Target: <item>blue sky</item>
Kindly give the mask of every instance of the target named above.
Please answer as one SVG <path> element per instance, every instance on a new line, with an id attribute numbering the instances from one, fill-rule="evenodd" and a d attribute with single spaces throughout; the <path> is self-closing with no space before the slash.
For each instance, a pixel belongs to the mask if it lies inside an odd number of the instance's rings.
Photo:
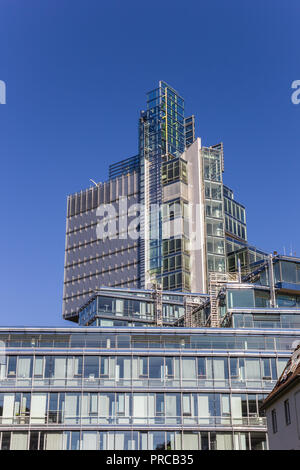
<path id="1" fill-rule="evenodd" d="M 169 83 L 186 99 L 186 113 L 195 113 L 197 135 L 202 137 L 204 145 L 211 145 L 223 140 L 225 161 L 225 182 L 235 190 L 236 197 L 247 207 L 248 235 L 250 242 L 267 251 L 292 252 L 300 256 L 299 186 L 300 179 L 299 138 L 300 106 L 291 103 L 291 83 L 300 78 L 299 45 L 299 20 L 300 6 L 298 0 L 214 0 L 160 1 L 42 0 L 0 0 L 0 77 L 7 85 L 7 104 L 0 106 L 0 132 L 2 225 L 0 233 L 1 259 L 1 325 L 39 325 L 68 326 L 61 318 L 65 232 L 66 195 L 90 186 L 90 178 L 100 182 L 108 178 L 108 164 L 137 153 L 137 125 L 139 110 L 145 108 L 145 93 L 154 88 L 160 79 Z"/>

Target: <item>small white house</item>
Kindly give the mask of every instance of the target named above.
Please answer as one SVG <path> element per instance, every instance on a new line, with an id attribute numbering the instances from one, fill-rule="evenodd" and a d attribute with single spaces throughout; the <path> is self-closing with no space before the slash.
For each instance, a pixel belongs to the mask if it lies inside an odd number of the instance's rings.
<path id="1" fill-rule="evenodd" d="M 262 405 L 262 409 L 266 411 L 269 446 L 270 450 L 300 450 L 300 344 L 294 352 L 277 383 Z"/>

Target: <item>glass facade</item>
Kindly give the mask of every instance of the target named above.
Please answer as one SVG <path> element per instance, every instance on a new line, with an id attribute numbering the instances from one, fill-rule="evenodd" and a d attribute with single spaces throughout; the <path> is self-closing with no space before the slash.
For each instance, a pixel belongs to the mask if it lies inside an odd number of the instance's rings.
<path id="1" fill-rule="evenodd" d="M 273 388 L 300 337 L 300 260 L 292 257 L 271 256 L 247 244 L 246 209 L 235 200 L 232 190 L 223 184 L 224 159 L 223 144 L 203 148 L 195 136 L 194 116 L 185 118 L 184 101 L 174 89 L 160 80 L 158 87 L 147 94 L 147 109 L 140 114 L 138 155 L 110 166 L 110 181 L 70 197 L 68 201 L 68 238 L 64 316 L 78 322 L 79 328 L 44 329 L 0 328 L 0 339 L 5 345 L 5 357 L 0 359 L 0 449 L 196 450 L 268 449 L 265 417 L 260 408 L 264 399 Z M 138 241 L 103 243 L 100 250 L 94 231 L 97 224 L 93 211 L 104 202 L 116 202 L 124 195 L 135 203 L 142 203 L 139 232 L 143 235 Z M 201 215 L 201 246 L 194 246 L 188 227 L 190 205 L 194 201 L 200 206 L 197 213 Z M 180 225 L 179 236 L 164 234 L 165 222 L 171 226 Z M 207 294 L 189 293 L 192 285 L 200 286 Z M 148 288 L 151 283 L 153 290 L 136 290 L 136 286 Z M 127 275 L 123 274 L 125 261 L 129 267 Z M 194 179 L 192 164 L 197 166 Z"/>
<path id="2" fill-rule="evenodd" d="M 245 276 L 245 282 L 238 284 L 231 283 L 227 285 L 219 305 L 221 316 L 223 315 L 223 326 L 228 326 L 238 328 L 260 328 L 283 329 L 299 329 L 300 325 L 300 287 L 297 283 L 297 277 L 300 264 L 298 260 L 281 256 L 275 256 L 272 260 L 272 269 L 269 261 L 265 259 L 257 262 L 257 266 L 252 273 Z M 247 284 L 246 280 L 253 282 Z M 274 279 L 273 284 L 272 288 L 272 279 Z"/>
<path id="3" fill-rule="evenodd" d="M 165 185 L 179 181 L 181 181 L 186 184 L 188 183 L 187 172 L 187 162 L 184 160 L 179 158 L 175 158 L 170 160 L 163 162 L 162 167 L 162 184 Z"/>
<path id="4" fill-rule="evenodd" d="M 251 449 L 265 449 L 267 445 L 265 416 L 260 410 L 260 405 L 280 375 L 290 355 L 292 345 L 298 336 L 297 332 L 253 330 L 158 328 L 134 328 L 13 329 L 0 329 L 0 337 L 5 345 L 5 357 L 0 366 L 0 449 L 61 449 L 144 450 Z"/>
<path id="5" fill-rule="evenodd" d="M 208 273 L 213 272 L 225 273 L 226 269 L 225 244 L 224 217 L 223 192 L 222 173 L 222 167 L 223 151 L 215 148 L 202 148 L 203 169 L 204 177 L 205 211 L 206 239 L 207 263 L 207 267 Z"/>
<path id="6" fill-rule="evenodd" d="M 170 202 L 171 206 L 188 204 L 187 195 L 188 176 L 187 171 L 187 162 L 180 157 L 184 151 L 195 139 L 194 116 L 184 118 L 184 101 L 174 89 L 161 80 L 157 89 L 153 90 L 147 94 L 147 110 L 141 113 L 139 139 L 141 189 L 141 201 L 145 206 L 145 216 L 142 222 L 142 230 L 145 234 L 146 240 L 141 240 L 140 247 L 140 256 L 146 260 L 141 262 L 141 286 L 147 286 L 147 282 L 155 279 L 162 284 L 165 290 L 191 291 L 190 272 L 188 259 L 183 252 L 180 258 L 164 260 L 165 254 L 163 248 L 164 239 L 180 238 L 183 244 L 184 239 L 188 240 L 187 225 L 184 214 L 175 214 L 171 207 L 163 207 L 169 204 L 169 200 L 165 203 L 163 194 L 166 186 L 177 183 L 185 186 L 186 197 L 175 198 Z M 165 235 L 163 229 L 167 221 L 175 218 L 182 219 L 181 235 Z M 161 206 L 163 210 L 163 219 L 160 210 Z M 158 209 L 153 209 L 156 204 Z"/>
<path id="7" fill-rule="evenodd" d="M 79 312 L 79 324 L 83 326 L 152 326 L 156 324 L 155 307 L 155 298 L 152 290 L 136 290 L 112 289 L 102 288 L 97 295 L 94 295 L 87 304 L 82 307 Z M 162 310 L 163 324 L 166 326 L 176 325 L 178 321 L 184 316 L 185 308 L 184 309 L 185 294 L 181 293 L 175 294 L 164 291 L 162 295 Z M 198 298 L 207 299 L 207 295 L 189 294 L 193 298 Z M 168 260 L 177 259 L 169 256 Z"/>
<path id="8" fill-rule="evenodd" d="M 150 283 L 155 282 L 166 290 L 189 292 L 208 289 L 208 274 L 212 272 L 226 273 L 225 235 L 231 234 L 237 240 L 246 240 L 246 223 L 245 208 L 234 200 L 232 191 L 223 184 L 222 174 L 224 170 L 223 143 L 201 148 L 200 139 L 196 139 L 194 115 L 185 116 L 185 102 L 176 90 L 162 80 L 156 88 L 148 92 L 146 105 L 139 118 L 138 148 L 137 155 L 109 165 L 109 180 L 68 197 L 64 281 L 63 318 L 77 320 L 77 311 L 99 285 L 118 287 L 147 288 Z M 100 219 L 98 208 L 104 209 L 103 205 L 110 204 L 117 210 L 122 197 L 127 198 L 128 208 L 139 207 L 136 214 L 140 219 L 136 227 L 135 237 L 125 233 L 125 229 L 117 216 L 116 227 L 116 236 L 103 238 L 98 233 Z M 204 238 L 205 249 L 198 250 L 196 263 L 190 262 L 188 243 L 193 237 L 193 232 L 201 213 L 201 230 L 195 229 Z M 165 254 L 165 240 L 181 241 L 184 251 L 174 254 Z M 194 158 L 194 150 L 199 143 L 201 150 L 201 166 L 203 171 L 193 171 L 192 165 L 198 160 Z M 195 265 L 200 265 L 207 271 L 200 277 Z M 172 227 L 176 233 L 165 234 L 166 226 Z M 195 200 L 201 207 L 194 209 Z M 177 207 L 183 208 L 179 213 Z"/>
<path id="9" fill-rule="evenodd" d="M 264 433 L 258 432 L 238 432 L 234 433 L 222 432 L 216 432 L 148 431 L 59 431 L 50 431 L 13 432 L 4 432 L 0 433 L 0 444 L 2 450 L 251 450 L 265 450 L 267 446 Z"/>
<path id="10" fill-rule="evenodd" d="M 184 122 L 185 128 L 185 140 L 186 148 L 187 148 L 194 142 L 195 138 L 195 118 L 193 114 L 192 116 L 185 118 Z"/>
<path id="11" fill-rule="evenodd" d="M 80 324 L 84 325 L 91 320 L 94 322 L 98 318 L 104 321 L 104 323 L 98 322 L 96 326 L 121 326 L 116 323 L 116 321 L 123 319 L 127 322 L 123 325 L 134 326 L 143 324 L 144 326 L 146 321 L 153 325 L 155 319 L 154 310 L 154 305 L 151 301 L 127 299 L 119 299 L 99 296 L 89 304 L 90 305 L 80 312 Z M 165 323 L 172 323 L 183 315 L 184 311 L 183 306 L 171 304 L 164 304 L 163 309 L 163 317 Z"/>
<path id="12" fill-rule="evenodd" d="M 267 254 L 259 250 L 255 247 L 251 246 L 238 244 L 236 240 L 232 239 L 233 238 L 227 236 L 226 245 L 228 272 L 238 272 L 238 262 L 240 265 L 242 272 L 248 272 L 253 269 L 267 259 Z"/>
<path id="13" fill-rule="evenodd" d="M 184 109 L 184 100 L 180 97 L 176 91 L 164 82 L 160 80 L 158 88 L 152 91 L 147 94 L 147 111 L 142 111 L 140 119 L 139 142 L 139 150 L 141 158 L 141 200 L 146 206 L 145 211 L 150 210 L 150 206 L 157 205 L 160 207 L 162 203 L 162 166 L 163 156 L 169 156 L 178 157 L 184 152 L 185 148 Z M 161 244 L 162 236 L 162 225 L 159 208 L 156 212 L 152 210 L 147 223 L 145 223 L 143 228 L 148 234 L 146 242 L 142 242 L 142 254 L 147 257 L 145 261 L 146 267 L 146 272 L 160 280 L 161 276 L 161 262 L 162 248 Z M 140 269 L 145 270 L 145 266 L 143 264 Z M 149 247 L 143 245 L 149 243 Z"/>
<path id="14" fill-rule="evenodd" d="M 246 212 L 245 207 L 236 201 L 234 199 L 233 191 L 224 185 L 223 189 L 224 201 L 225 223 L 225 230 L 227 235 L 236 238 L 245 242 L 247 241 L 246 216 Z"/>
<path id="15" fill-rule="evenodd" d="M 109 179 L 113 179 L 121 176 L 121 175 L 130 173 L 134 171 L 139 171 L 140 163 L 140 159 L 139 155 L 131 157 L 130 157 L 119 162 L 110 165 L 109 168 Z"/>
<path id="16" fill-rule="evenodd" d="M 189 216 L 189 206 L 187 198 L 187 187 L 188 181 L 187 162 L 180 158 L 171 158 L 163 162 L 162 169 L 162 183 L 164 187 L 175 188 L 179 183 L 184 190 L 186 197 L 173 197 L 170 202 L 163 203 L 162 208 L 162 222 L 171 228 L 172 224 L 175 227 L 173 233 L 163 233 L 162 248 L 162 285 L 164 290 L 190 291 L 190 261 L 188 224 Z"/>

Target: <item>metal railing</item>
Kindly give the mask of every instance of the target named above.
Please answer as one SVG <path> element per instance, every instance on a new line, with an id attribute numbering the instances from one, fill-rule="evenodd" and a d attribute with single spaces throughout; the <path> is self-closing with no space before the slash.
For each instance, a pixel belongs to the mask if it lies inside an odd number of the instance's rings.
<path id="1" fill-rule="evenodd" d="M 68 415 L 60 411 L 55 412 L 51 411 L 44 415 L 40 416 L 30 416 L 30 413 L 23 413 L 17 416 L 10 416 L 0 417 L 0 426 L 16 426 L 21 425 L 51 427 L 59 425 L 59 427 L 68 427 L 73 425 L 82 426 L 104 425 L 113 426 L 119 425 L 128 426 L 182 426 L 186 427 L 201 426 L 205 428 L 228 427 L 234 428 L 239 427 L 266 427 L 266 418 L 258 416 L 237 417 L 227 416 L 194 416 L 190 415 L 176 416 L 128 416 L 124 414 L 118 414 L 115 416 L 97 416 L 97 414 L 89 415 Z"/>
<path id="2" fill-rule="evenodd" d="M 66 393 L 70 389 L 99 389 L 112 388 L 116 389 L 127 388 L 133 389 L 140 388 L 152 389 L 161 388 L 170 389 L 175 388 L 179 388 L 183 390 L 190 388 L 194 388 L 198 390 L 205 390 L 210 388 L 219 389 L 255 389 L 272 390 L 277 380 L 265 379 L 234 379 L 192 378 L 171 378 L 167 379 L 143 378 L 137 378 L 119 379 L 106 377 L 108 378 L 89 378 L 67 379 L 58 379 L 54 378 L 48 379 L 4 379 L 0 380 L 0 389 L 18 390 L 19 389 L 30 389 L 34 392 L 42 388 L 49 389 L 65 389 Z"/>
<path id="3" fill-rule="evenodd" d="M 237 389 L 266 389 L 271 391 L 277 380 L 265 379 L 234 379 L 192 378 L 171 378 L 167 379 L 151 378 L 129 378 L 125 379 L 109 378 L 87 378 L 61 379 L 57 378 L 35 379 L 16 379 L 8 378 L 0 380 L 0 389 L 11 389 L 11 390 L 27 388 L 33 391 L 43 388 L 51 389 L 62 388 L 68 390 L 68 388 L 73 389 L 87 389 L 94 388 L 98 389 L 109 388 L 113 388 L 117 389 L 122 388 L 145 388 L 149 389 L 156 388 L 181 388 L 183 391 L 188 388 L 194 388 L 203 390 L 211 388 L 220 389 L 228 389 L 232 388 Z"/>

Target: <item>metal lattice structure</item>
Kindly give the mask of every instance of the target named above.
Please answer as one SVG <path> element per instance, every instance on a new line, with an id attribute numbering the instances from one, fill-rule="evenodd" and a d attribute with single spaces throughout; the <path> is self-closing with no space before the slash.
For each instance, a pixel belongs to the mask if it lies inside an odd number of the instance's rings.
<path id="1" fill-rule="evenodd" d="M 156 326 L 162 327 L 163 325 L 163 316 L 162 295 L 162 285 L 154 281 L 148 286 L 153 292 L 152 293 L 152 297 L 154 300 L 154 306 L 155 322 Z"/>
<path id="2" fill-rule="evenodd" d="M 228 282 L 239 282 L 238 274 L 224 273 L 218 273 L 214 272 L 210 273 L 209 284 L 210 306 L 210 316 L 208 320 L 211 327 L 220 327 L 219 304 L 218 296 L 220 291 L 224 284 Z"/>
<path id="3" fill-rule="evenodd" d="M 185 312 L 184 319 L 184 326 L 187 327 L 194 327 L 199 326 L 196 324 L 195 317 L 195 312 L 197 311 L 204 305 L 205 301 L 204 301 L 198 297 L 185 296 L 184 301 Z"/>

